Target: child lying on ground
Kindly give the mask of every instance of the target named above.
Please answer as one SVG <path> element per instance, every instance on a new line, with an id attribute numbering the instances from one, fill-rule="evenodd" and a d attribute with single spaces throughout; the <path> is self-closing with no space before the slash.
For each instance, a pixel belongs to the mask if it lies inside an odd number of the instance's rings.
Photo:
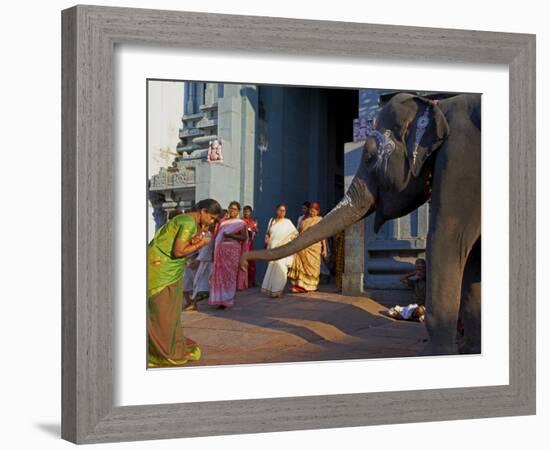
<path id="1" fill-rule="evenodd" d="M 396 305 L 388 310 L 388 315 L 393 318 L 397 319 L 415 321 L 424 322 L 425 316 L 425 307 L 421 305 L 414 304 L 410 304 L 405 306 Z"/>

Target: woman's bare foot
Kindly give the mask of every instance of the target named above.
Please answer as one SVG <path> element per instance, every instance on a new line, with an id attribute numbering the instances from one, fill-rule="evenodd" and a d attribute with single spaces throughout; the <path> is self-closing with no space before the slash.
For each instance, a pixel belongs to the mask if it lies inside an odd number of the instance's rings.
<path id="1" fill-rule="evenodd" d="M 196 303 L 192 302 L 187 304 L 186 304 L 183 309 L 185 311 L 197 311 L 198 309 Z"/>
<path id="2" fill-rule="evenodd" d="M 296 293 L 305 293 L 308 291 L 303 288 L 299 286 L 292 286 L 290 290 L 291 292 Z"/>

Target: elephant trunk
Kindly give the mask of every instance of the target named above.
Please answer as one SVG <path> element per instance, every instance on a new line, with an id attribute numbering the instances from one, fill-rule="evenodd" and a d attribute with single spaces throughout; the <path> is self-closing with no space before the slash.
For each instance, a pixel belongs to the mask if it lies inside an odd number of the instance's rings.
<path id="1" fill-rule="evenodd" d="M 245 266 L 247 260 L 266 260 L 268 261 L 280 259 L 296 253 L 303 249 L 308 247 L 313 244 L 334 235 L 338 232 L 357 222 L 374 210 L 375 201 L 372 194 L 369 190 L 365 181 L 356 176 L 353 180 L 347 192 L 341 201 L 317 224 L 308 229 L 293 240 L 285 245 L 271 249 L 250 251 L 244 254 L 241 259 L 241 266 Z"/>

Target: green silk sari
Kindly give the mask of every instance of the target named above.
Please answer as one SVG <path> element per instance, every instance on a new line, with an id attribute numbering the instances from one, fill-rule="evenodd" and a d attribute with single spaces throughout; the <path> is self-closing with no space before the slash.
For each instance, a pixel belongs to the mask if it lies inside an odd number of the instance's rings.
<path id="1" fill-rule="evenodd" d="M 197 225 L 193 217 L 182 214 L 171 219 L 158 230 L 148 246 L 148 279 L 147 296 L 150 297 L 159 292 L 167 286 L 173 284 L 181 278 L 185 267 L 186 258 L 177 258 L 173 257 L 172 252 L 176 238 L 185 242 L 190 242 L 192 237 L 197 232 Z"/>
<path id="2" fill-rule="evenodd" d="M 182 278 L 187 258 L 173 258 L 172 251 L 176 240 L 190 242 L 192 237 L 197 232 L 197 225 L 193 217 L 186 215 L 178 215 L 170 220 L 158 230 L 148 247 L 147 325 L 148 341 L 148 367 L 166 367 L 182 365 L 189 361 L 199 360 L 201 354 L 200 349 L 196 343 L 183 335 L 183 328 L 181 322 L 181 314 L 183 297 L 182 284 Z"/>

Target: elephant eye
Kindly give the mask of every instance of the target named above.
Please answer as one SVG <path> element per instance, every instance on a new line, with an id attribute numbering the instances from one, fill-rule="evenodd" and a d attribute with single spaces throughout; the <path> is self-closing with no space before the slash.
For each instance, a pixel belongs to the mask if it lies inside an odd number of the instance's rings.
<path id="1" fill-rule="evenodd" d="M 364 149 L 365 149 L 366 154 L 367 158 L 366 157 L 367 162 L 371 162 L 377 158 L 378 148 L 375 138 L 371 137 L 366 141 Z"/>
<path id="2" fill-rule="evenodd" d="M 377 153 L 370 153 L 372 154 L 368 154 L 367 161 L 367 163 L 371 163 L 378 159 Z"/>
<path id="3" fill-rule="evenodd" d="M 399 136 L 399 130 L 395 131 L 390 129 L 385 129 L 383 133 L 384 139 L 386 142 L 395 140 L 395 136 Z"/>

